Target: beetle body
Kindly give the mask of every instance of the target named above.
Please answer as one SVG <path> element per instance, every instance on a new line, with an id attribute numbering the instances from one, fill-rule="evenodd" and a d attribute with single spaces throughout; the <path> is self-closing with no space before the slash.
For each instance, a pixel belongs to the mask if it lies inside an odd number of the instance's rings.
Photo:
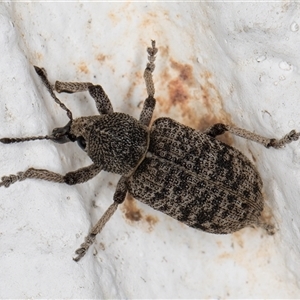
<path id="1" fill-rule="evenodd" d="M 213 233 L 222 234 L 234 232 L 246 226 L 257 223 L 263 209 L 262 182 L 258 173 L 250 161 L 240 152 L 234 148 L 208 135 L 181 124 L 169 118 L 160 118 L 154 121 L 153 125 L 148 129 L 137 120 L 125 113 L 113 113 L 100 116 L 84 117 L 73 120 L 70 130 L 70 134 L 77 138 L 82 137 L 86 145 L 85 150 L 94 163 L 106 171 L 128 176 L 126 183 L 127 189 L 132 196 L 159 211 L 166 214 L 191 227 Z"/>
<path id="2" fill-rule="evenodd" d="M 85 151 L 92 161 L 90 165 L 62 175 L 49 170 L 30 168 L 23 172 L 1 177 L 0 186 L 8 187 L 14 183 L 28 178 L 47 180 L 57 183 L 74 184 L 86 182 L 103 170 L 121 175 L 113 198 L 114 202 L 92 228 L 76 254 L 75 261 L 80 260 L 85 254 L 97 235 L 115 212 L 119 204 L 125 200 L 127 192 L 137 199 L 191 227 L 215 234 L 231 233 L 250 225 L 264 227 L 270 234 L 274 233 L 273 226 L 262 221 L 261 216 L 264 206 L 262 194 L 262 181 L 254 166 L 241 152 L 219 141 L 215 137 L 227 131 L 238 136 L 257 142 L 268 148 L 280 148 L 289 143 L 299 139 L 300 134 L 293 130 L 280 139 L 267 138 L 234 126 L 222 124 L 215 124 L 202 133 L 168 118 L 159 118 L 150 125 L 156 101 L 154 97 L 155 90 L 152 77 L 156 52 L 155 41 L 152 41 L 152 47 L 148 48 L 148 61 L 144 75 L 148 95 L 138 120 L 126 114 L 114 112 L 111 102 L 101 86 L 86 82 L 56 82 L 54 86 L 48 81 L 46 71 L 38 67 L 34 68 L 55 101 L 66 112 L 70 120 L 65 127 L 54 128 L 51 135 L 20 138 L 1 138 L 0 142 L 4 144 L 45 139 L 59 143 L 76 142 Z M 99 115 L 73 119 L 72 112 L 55 96 L 54 89 L 58 92 L 73 93 L 87 91 L 95 101 Z"/>
<path id="3" fill-rule="evenodd" d="M 135 198 L 191 227 L 213 233 L 221 234 L 234 232 L 246 226 L 257 223 L 263 209 L 262 182 L 258 173 L 250 161 L 240 152 L 232 147 L 217 140 L 208 135 L 183 125 L 169 118 L 159 118 L 153 123 L 150 133 L 150 144 L 145 158 L 128 180 L 128 190 Z"/>

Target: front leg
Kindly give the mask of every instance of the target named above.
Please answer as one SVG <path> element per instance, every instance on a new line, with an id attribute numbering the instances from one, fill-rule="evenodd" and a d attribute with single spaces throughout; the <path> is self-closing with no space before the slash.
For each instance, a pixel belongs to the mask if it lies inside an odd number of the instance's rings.
<path id="1" fill-rule="evenodd" d="M 111 103 L 108 97 L 103 89 L 100 85 L 93 85 L 92 83 L 86 82 L 64 82 L 56 81 L 54 86 L 56 91 L 59 93 L 63 92 L 68 93 L 74 93 L 78 92 L 89 91 L 90 94 L 95 101 L 97 109 L 98 110 L 100 114 L 106 114 L 113 113 L 113 108 Z"/>
<path id="2" fill-rule="evenodd" d="M 90 165 L 90 166 L 79 169 L 75 171 L 69 172 L 64 175 L 59 174 L 45 169 L 40 169 L 30 168 L 24 172 L 19 172 L 15 175 L 4 176 L 1 178 L 0 187 L 3 186 L 8 187 L 12 184 L 18 181 L 22 181 L 29 178 L 34 179 L 38 179 L 45 180 L 53 182 L 61 183 L 65 183 L 71 185 L 86 182 L 94 177 L 100 172 L 102 168 L 94 164 Z"/>
<path id="3" fill-rule="evenodd" d="M 154 98 L 155 90 L 152 74 L 155 68 L 155 63 L 154 65 L 155 57 L 155 56 L 158 50 L 155 46 L 155 41 L 152 41 L 152 47 L 147 49 L 148 55 L 149 53 L 148 59 L 149 63 L 148 61 L 146 68 L 144 72 L 144 77 L 148 96 L 144 103 L 144 104 L 140 117 L 139 121 L 145 125 L 148 126 L 150 124 L 155 106 L 156 102 L 156 99 Z"/>
<path id="4" fill-rule="evenodd" d="M 105 212 L 99 220 L 94 226 L 91 230 L 88 235 L 85 239 L 85 242 L 81 244 L 80 248 L 74 252 L 78 255 L 73 259 L 77 262 L 84 256 L 89 248 L 94 242 L 97 234 L 99 234 L 105 225 L 109 220 L 116 210 L 119 204 L 121 204 L 125 199 L 127 191 L 126 180 L 127 182 L 127 177 L 123 176 L 122 176 L 119 181 L 116 188 L 113 199 L 114 201 Z"/>
<path id="5" fill-rule="evenodd" d="M 150 96 L 145 100 L 143 108 L 141 112 L 139 120 L 143 125 L 148 126 L 149 126 L 150 123 L 152 118 L 154 109 L 155 109 L 156 101 L 154 97 Z"/>

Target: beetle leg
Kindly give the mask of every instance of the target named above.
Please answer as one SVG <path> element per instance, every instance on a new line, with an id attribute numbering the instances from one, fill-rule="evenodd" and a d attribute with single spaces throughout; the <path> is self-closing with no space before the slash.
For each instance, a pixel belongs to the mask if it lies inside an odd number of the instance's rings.
<path id="1" fill-rule="evenodd" d="M 147 51 L 149 55 L 148 57 L 148 61 L 149 61 L 146 66 L 146 68 L 144 72 L 144 77 L 146 85 L 148 96 L 152 96 L 153 97 L 155 93 L 155 90 L 153 81 L 152 74 L 155 68 L 155 66 L 154 62 L 156 57 L 155 56 L 158 50 L 155 46 L 155 41 L 152 41 L 152 47 L 147 48 Z"/>
<path id="2" fill-rule="evenodd" d="M 113 108 L 111 103 L 108 97 L 103 89 L 100 85 L 93 85 L 92 83 L 86 82 L 64 82 L 56 81 L 55 84 L 55 90 L 59 93 L 63 92 L 68 93 L 74 93 L 78 92 L 89 91 L 90 94 L 95 101 L 96 103 L 97 110 L 98 110 L 100 114 L 106 114 L 113 113 Z"/>
<path id="3" fill-rule="evenodd" d="M 297 141 L 299 138 L 300 134 L 298 131 L 298 133 L 294 130 L 292 130 L 282 138 L 280 139 L 270 139 L 269 144 L 266 146 L 267 148 L 272 147 L 277 149 L 280 148 L 284 147 L 284 145 L 292 142 L 293 141 Z"/>
<path id="4" fill-rule="evenodd" d="M 152 117 L 156 102 L 155 97 L 154 99 L 155 89 L 152 74 L 155 68 L 155 63 L 154 65 L 155 57 L 155 56 L 158 50 L 155 46 L 155 41 L 152 41 L 152 47 L 147 49 L 148 54 L 149 54 L 148 58 L 148 62 L 144 72 L 144 77 L 148 96 L 146 100 L 145 101 L 140 117 L 139 121 L 144 124 L 144 125 L 149 126 Z"/>
<path id="5" fill-rule="evenodd" d="M 224 134 L 227 130 L 228 132 L 227 126 L 221 123 L 218 123 L 206 129 L 203 133 L 208 135 L 212 137 L 215 137 L 219 135 Z"/>
<path id="6" fill-rule="evenodd" d="M 85 255 L 90 246 L 94 243 L 96 236 L 102 229 L 107 222 L 114 213 L 116 211 L 118 204 L 117 202 L 113 202 L 115 203 L 111 204 L 109 208 L 108 208 L 100 219 L 92 229 L 88 236 L 85 238 L 85 242 L 81 244 L 81 247 L 74 252 L 78 255 L 72 259 L 77 262 Z"/>
<path id="7" fill-rule="evenodd" d="M 233 126 L 227 125 L 220 123 L 219 123 L 210 127 L 204 131 L 204 133 L 213 137 L 220 135 L 227 131 L 233 134 L 241 137 L 261 144 L 268 148 L 272 147 L 277 149 L 283 147 L 287 144 L 293 142 L 291 141 L 296 141 L 299 139 L 300 133 L 298 133 L 294 130 L 291 131 L 282 138 L 281 139 L 267 138 L 243 129 Z"/>
<path id="8" fill-rule="evenodd" d="M 152 118 L 154 109 L 155 108 L 156 100 L 152 97 L 150 96 L 145 100 L 143 108 L 140 115 L 139 121 L 146 126 L 149 126 L 150 123 Z"/>
<path id="9" fill-rule="evenodd" d="M 72 93 L 88 91 L 88 87 L 93 85 L 92 83 L 88 82 L 66 82 L 56 81 L 54 86 L 55 90 L 59 93 Z"/>
<path id="10" fill-rule="evenodd" d="M 99 220 L 94 226 L 91 230 L 87 237 L 85 238 L 85 242 L 81 244 L 80 248 L 74 252 L 78 255 L 74 258 L 73 258 L 76 262 L 80 260 L 86 253 L 89 248 L 94 242 L 97 234 L 99 234 L 105 225 L 109 220 L 116 210 L 119 204 L 121 204 L 124 200 L 126 196 L 127 190 L 126 182 L 127 178 L 128 177 L 122 176 L 119 181 L 117 185 L 116 190 L 114 194 L 114 201 L 105 212 Z"/>
<path id="11" fill-rule="evenodd" d="M 88 89 L 90 94 L 95 101 L 96 103 L 97 110 L 98 110 L 100 114 L 108 114 L 113 113 L 113 108 L 109 98 L 108 97 L 103 89 L 100 85 L 96 85 L 92 86 L 89 86 Z"/>
<path id="12" fill-rule="evenodd" d="M 22 181 L 29 178 L 40 179 L 60 183 L 65 183 L 71 185 L 86 182 L 94 177 L 100 172 L 102 168 L 94 164 L 90 165 L 90 166 L 79 169 L 75 171 L 69 172 L 64 175 L 59 174 L 45 169 L 40 169 L 30 168 L 24 172 L 19 172 L 15 175 L 4 176 L 1 178 L 0 187 L 3 186 L 8 187 L 12 184 L 18 181 Z"/>

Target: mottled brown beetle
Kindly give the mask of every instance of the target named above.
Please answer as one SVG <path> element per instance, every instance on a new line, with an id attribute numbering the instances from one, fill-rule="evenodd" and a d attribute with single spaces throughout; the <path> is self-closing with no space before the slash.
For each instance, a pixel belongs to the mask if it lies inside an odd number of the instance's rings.
<path id="1" fill-rule="evenodd" d="M 60 143 L 77 141 L 80 147 L 86 152 L 93 162 L 90 166 L 62 175 L 47 170 L 30 168 L 24 172 L 2 177 L 0 185 L 7 187 L 11 184 L 28 178 L 41 179 L 60 183 L 75 184 L 86 182 L 103 170 L 121 175 L 113 197 L 114 201 L 90 232 L 81 246 L 76 252 L 77 256 L 74 260 L 78 261 L 83 257 L 97 235 L 125 198 L 127 192 L 137 199 L 191 227 L 212 233 L 223 234 L 235 232 L 247 226 L 261 226 L 271 233 L 273 226 L 265 223 L 260 219 L 263 210 L 262 183 L 260 176 L 250 161 L 239 151 L 215 139 L 215 137 L 227 131 L 239 136 L 262 144 L 267 147 L 281 148 L 286 144 L 299 138 L 299 133 L 292 131 L 280 140 L 266 138 L 236 127 L 217 123 L 202 133 L 179 123 L 169 118 L 159 118 L 149 127 L 155 105 L 154 90 L 152 75 L 156 52 L 155 41 L 152 41 L 152 47 L 147 49 L 149 62 L 146 67 L 144 74 L 148 96 L 145 101 L 139 120 L 123 113 L 115 113 L 108 97 L 100 85 L 94 85 L 90 83 L 69 83 L 56 81 L 54 88 L 57 92 L 73 93 L 87 90 L 95 100 L 100 116 L 92 116 L 73 119 L 71 111 L 56 97 L 44 69 L 34 67 L 37 73 L 54 99 L 67 113 L 70 120 L 66 126 L 54 129 L 51 135 L 23 138 L 0 138 L 1 143 L 11 143 L 43 139 L 47 139 Z"/>

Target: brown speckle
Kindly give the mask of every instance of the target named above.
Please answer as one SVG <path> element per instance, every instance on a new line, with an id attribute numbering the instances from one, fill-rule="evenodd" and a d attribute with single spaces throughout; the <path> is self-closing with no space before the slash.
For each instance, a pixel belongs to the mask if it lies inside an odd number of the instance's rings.
<path id="1" fill-rule="evenodd" d="M 106 60 L 107 56 L 103 54 L 99 54 L 96 56 L 96 60 L 100 62 L 104 62 Z"/>
<path id="2" fill-rule="evenodd" d="M 193 75 L 193 69 L 191 65 L 185 64 L 181 64 L 173 60 L 171 60 L 171 67 L 179 73 L 179 78 L 182 82 L 191 87 L 195 85 L 195 81 Z"/>
<path id="3" fill-rule="evenodd" d="M 125 217 L 130 221 L 135 221 L 133 222 L 140 221 L 142 217 L 142 213 L 140 209 L 136 206 L 136 202 L 132 196 L 131 195 L 127 195 L 125 202 L 124 200 L 123 209 L 122 209 L 125 213 Z"/>
<path id="4" fill-rule="evenodd" d="M 143 210 L 142 210 L 138 207 L 137 202 L 130 194 L 127 194 L 127 196 L 122 207 L 122 211 L 124 212 L 125 217 L 130 223 L 135 222 L 144 221 L 147 225 L 147 230 L 146 228 L 147 233 L 152 231 L 154 226 L 158 221 L 159 220 L 156 216 L 145 214 L 144 215 Z"/>
<path id="5" fill-rule="evenodd" d="M 84 62 L 80 62 L 82 63 L 79 63 L 78 67 L 79 71 L 86 74 L 90 72 L 89 71 L 87 66 Z"/>
<path id="6" fill-rule="evenodd" d="M 170 97 L 172 105 L 177 105 L 181 103 L 183 104 L 187 102 L 189 99 L 189 94 L 187 90 L 184 87 L 180 79 L 176 79 L 171 81 L 170 81 L 169 85 L 168 85 Z"/>
<path id="7" fill-rule="evenodd" d="M 149 231 L 152 231 L 153 230 L 153 226 L 158 222 L 158 218 L 155 216 L 150 215 L 146 215 L 145 220 L 149 225 Z"/>

